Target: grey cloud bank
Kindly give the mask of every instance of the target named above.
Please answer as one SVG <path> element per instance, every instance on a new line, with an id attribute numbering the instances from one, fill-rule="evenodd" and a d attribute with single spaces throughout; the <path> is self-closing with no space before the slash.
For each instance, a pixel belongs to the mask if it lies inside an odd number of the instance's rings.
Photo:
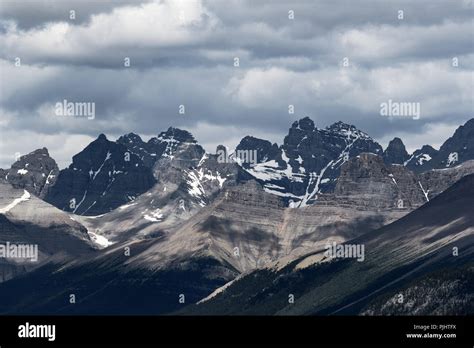
<path id="1" fill-rule="evenodd" d="M 249 134 L 280 142 L 294 119 L 310 116 L 320 128 L 339 120 L 353 124 L 365 131 L 385 145 L 393 136 L 400 136 L 411 151 L 427 142 L 436 146 L 452 134 L 453 129 L 473 117 L 473 1 L 306 1 L 216 1 L 106 1 L 70 2 L 54 1 L 2 2 L 0 9 L 0 133 L 0 167 L 9 167 L 16 152 L 25 153 L 46 145 L 62 167 L 70 164 L 70 158 L 101 132 L 113 137 L 133 131 L 146 137 L 156 134 L 172 125 L 190 130 L 209 152 L 218 144 L 234 146 L 241 137 Z M 380 104 L 389 100 L 420 103 L 421 111 L 419 120 L 380 116 Z M 95 103 L 95 118 L 63 118 L 55 116 L 54 105 L 64 100 Z M 295 114 L 288 114 L 289 104 L 294 105 Z M 70 10 L 75 10 L 76 19 L 70 19 Z M 185 114 L 178 113 L 180 105 L 185 106 Z M 289 11 L 293 11 L 294 19 L 289 19 Z M 129 57 L 130 66 L 124 64 Z M 234 66 L 237 57 L 240 65 Z"/>

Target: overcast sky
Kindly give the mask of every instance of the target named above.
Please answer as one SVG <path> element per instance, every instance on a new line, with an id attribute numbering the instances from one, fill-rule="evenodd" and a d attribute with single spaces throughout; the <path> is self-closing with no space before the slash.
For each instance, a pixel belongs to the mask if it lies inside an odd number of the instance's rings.
<path id="1" fill-rule="evenodd" d="M 474 47 L 473 1 L 399 1 L 358 0 L 334 1 L 233 1 L 225 0 L 203 1 L 26 1 L 1 1 L 0 12 L 0 167 L 10 167 L 17 152 L 22 154 L 46 146 L 62 168 L 70 164 L 71 158 L 102 132 L 113 140 L 125 133 L 136 132 L 146 140 L 171 126 L 188 129 L 209 152 L 219 144 L 234 147 L 243 136 L 252 135 L 280 143 L 293 121 L 308 115 L 321 128 L 340 120 L 357 126 L 385 146 L 395 136 L 402 138 L 410 152 L 426 143 L 438 147 L 461 124 L 473 117 Z M 389 101 L 421 103 L 420 119 L 380 116 L 380 104 Z M 57 116 L 54 105 L 63 100 L 95 103 L 95 118 Z M 287 105 L 294 105 L 295 114 L 289 114 Z M 185 115 L 179 113 L 179 105 L 185 105 Z M 130 67 L 123 66 L 126 58 L 130 58 Z"/>

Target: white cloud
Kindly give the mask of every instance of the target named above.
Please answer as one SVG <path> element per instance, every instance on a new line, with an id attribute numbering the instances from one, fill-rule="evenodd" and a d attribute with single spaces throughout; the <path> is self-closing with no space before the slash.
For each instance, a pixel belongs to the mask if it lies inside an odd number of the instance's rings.
<path id="1" fill-rule="evenodd" d="M 156 1 L 135 6 L 126 6 L 117 8 L 109 13 L 102 13 L 92 16 L 90 22 L 79 26 L 64 21 L 46 23 L 43 27 L 23 30 L 13 23 L 8 24 L 5 32 L 0 37 L 0 42 L 11 59 L 15 56 L 24 56 L 29 57 L 30 61 L 58 60 L 86 59 L 108 51 L 112 49 L 133 53 L 132 49 L 147 47 L 167 47 L 188 44 L 194 44 L 209 35 L 218 22 L 216 18 L 206 10 L 199 0 Z"/>
<path id="2" fill-rule="evenodd" d="M 77 135 L 65 133 L 51 134 L 43 134 L 30 130 L 10 130 L 2 133 L 2 139 L 0 149 L 0 168 L 9 168 L 15 161 L 16 154 L 24 155 L 33 151 L 39 148 L 46 147 L 51 157 L 57 162 L 60 169 L 67 167 L 72 161 L 72 155 L 81 151 L 89 143 L 95 138 L 85 135 Z"/>
<path id="3" fill-rule="evenodd" d="M 323 70 L 296 72 L 278 68 L 248 70 L 241 77 L 232 77 L 225 89 L 225 93 L 244 106 L 251 108 L 281 108 L 295 101 L 315 109 L 322 105 L 335 104 L 343 105 L 366 114 L 368 118 L 379 115 L 380 103 L 390 100 L 402 102 L 420 102 L 422 110 L 422 117 L 436 119 L 451 114 L 466 114 L 470 110 L 472 103 L 470 86 L 472 79 L 472 71 L 452 67 L 449 60 L 423 63 L 406 63 L 395 66 L 370 69 L 358 66 L 342 67 L 329 67 Z"/>

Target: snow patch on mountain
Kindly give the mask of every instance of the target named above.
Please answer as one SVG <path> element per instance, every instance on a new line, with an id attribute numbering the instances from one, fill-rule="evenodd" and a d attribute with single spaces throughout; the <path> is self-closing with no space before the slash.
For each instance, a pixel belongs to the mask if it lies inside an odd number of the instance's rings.
<path id="1" fill-rule="evenodd" d="M 205 192 L 203 187 L 201 183 L 201 178 L 193 171 L 189 171 L 191 172 L 184 171 L 188 174 L 188 178 L 185 182 L 189 185 L 189 189 L 188 192 L 190 195 L 200 199 L 205 195 Z"/>
<path id="2" fill-rule="evenodd" d="M 448 155 L 446 167 L 449 167 L 457 162 L 458 162 L 458 154 L 457 152 L 453 152 Z"/>
<path id="3" fill-rule="evenodd" d="M 115 244 L 106 238 L 105 237 L 100 235 L 93 232 L 88 231 L 88 234 L 92 242 L 97 245 L 100 249 L 103 249 L 109 246 Z"/>
<path id="4" fill-rule="evenodd" d="M 422 164 L 429 161 L 433 158 L 429 155 L 427 154 L 423 154 L 418 157 L 418 164 L 420 165 L 424 165 Z"/>
<path id="5" fill-rule="evenodd" d="M 217 182 L 220 189 L 222 188 L 224 183 L 227 179 L 227 178 L 221 176 L 219 170 L 214 173 L 210 169 L 205 170 L 202 166 L 198 169 L 186 170 L 184 171 L 187 177 L 184 179 L 189 187 L 188 192 L 190 195 L 198 199 L 198 204 L 202 206 L 206 206 L 206 192 L 204 187 L 208 183 L 213 182 Z"/>
<path id="6" fill-rule="evenodd" d="M 286 178 L 291 181 L 296 182 L 303 182 L 304 174 L 293 173 L 292 168 L 288 163 L 289 159 L 288 159 L 283 150 L 282 154 L 282 158 L 286 163 L 285 168 L 279 169 L 279 164 L 275 160 L 271 160 L 267 162 L 259 163 L 255 164 L 254 166 L 247 169 L 243 168 L 250 174 L 257 179 L 264 181 L 280 180 Z"/>
<path id="7" fill-rule="evenodd" d="M 145 214 L 144 216 L 144 220 L 145 219 L 152 222 L 159 222 L 163 220 L 163 215 L 161 209 L 156 209 L 149 214 Z"/>
<path id="8" fill-rule="evenodd" d="M 424 195 L 427 202 L 429 202 L 429 198 L 428 194 L 430 190 L 425 190 L 422 185 L 420 181 L 418 181 L 420 187 Z"/>

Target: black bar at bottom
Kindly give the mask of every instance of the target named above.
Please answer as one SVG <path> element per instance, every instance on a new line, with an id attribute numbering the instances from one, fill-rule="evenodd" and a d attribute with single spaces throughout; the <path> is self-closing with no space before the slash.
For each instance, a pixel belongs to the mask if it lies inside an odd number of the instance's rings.
<path id="1" fill-rule="evenodd" d="M 460 345 L 472 347 L 474 340 L 474 324 L 472 316 L 464 317 L 345 317 L 341 316 L 325 317 L 184 317 L 159 316 L 137 317 L 113 316 L 0 316 L 0 347 L 34 345 L 49 346 L 71 344 L 81 345 L 85 344 L 114 345 L 124 344 L 135 346 L 150 344 L 217 344 L 221 345 L 251 343 L 258 344 L 286 344 L 290 345 L 303 344 L 395 344 L 426 345 L 431 346 L 440 344 L 449 346 Z M 26 322 L 31 330 L 31 325 L 55 325 L 55 336 L 52 342 L 52 336 L 39 338 L 19 337 L 20 326 L 23 325 L 23 335 L 26 331 Z M 47 336 L 45 327 L 39 328 L 31 334 L 44 332 L 43 336 Z"/>

